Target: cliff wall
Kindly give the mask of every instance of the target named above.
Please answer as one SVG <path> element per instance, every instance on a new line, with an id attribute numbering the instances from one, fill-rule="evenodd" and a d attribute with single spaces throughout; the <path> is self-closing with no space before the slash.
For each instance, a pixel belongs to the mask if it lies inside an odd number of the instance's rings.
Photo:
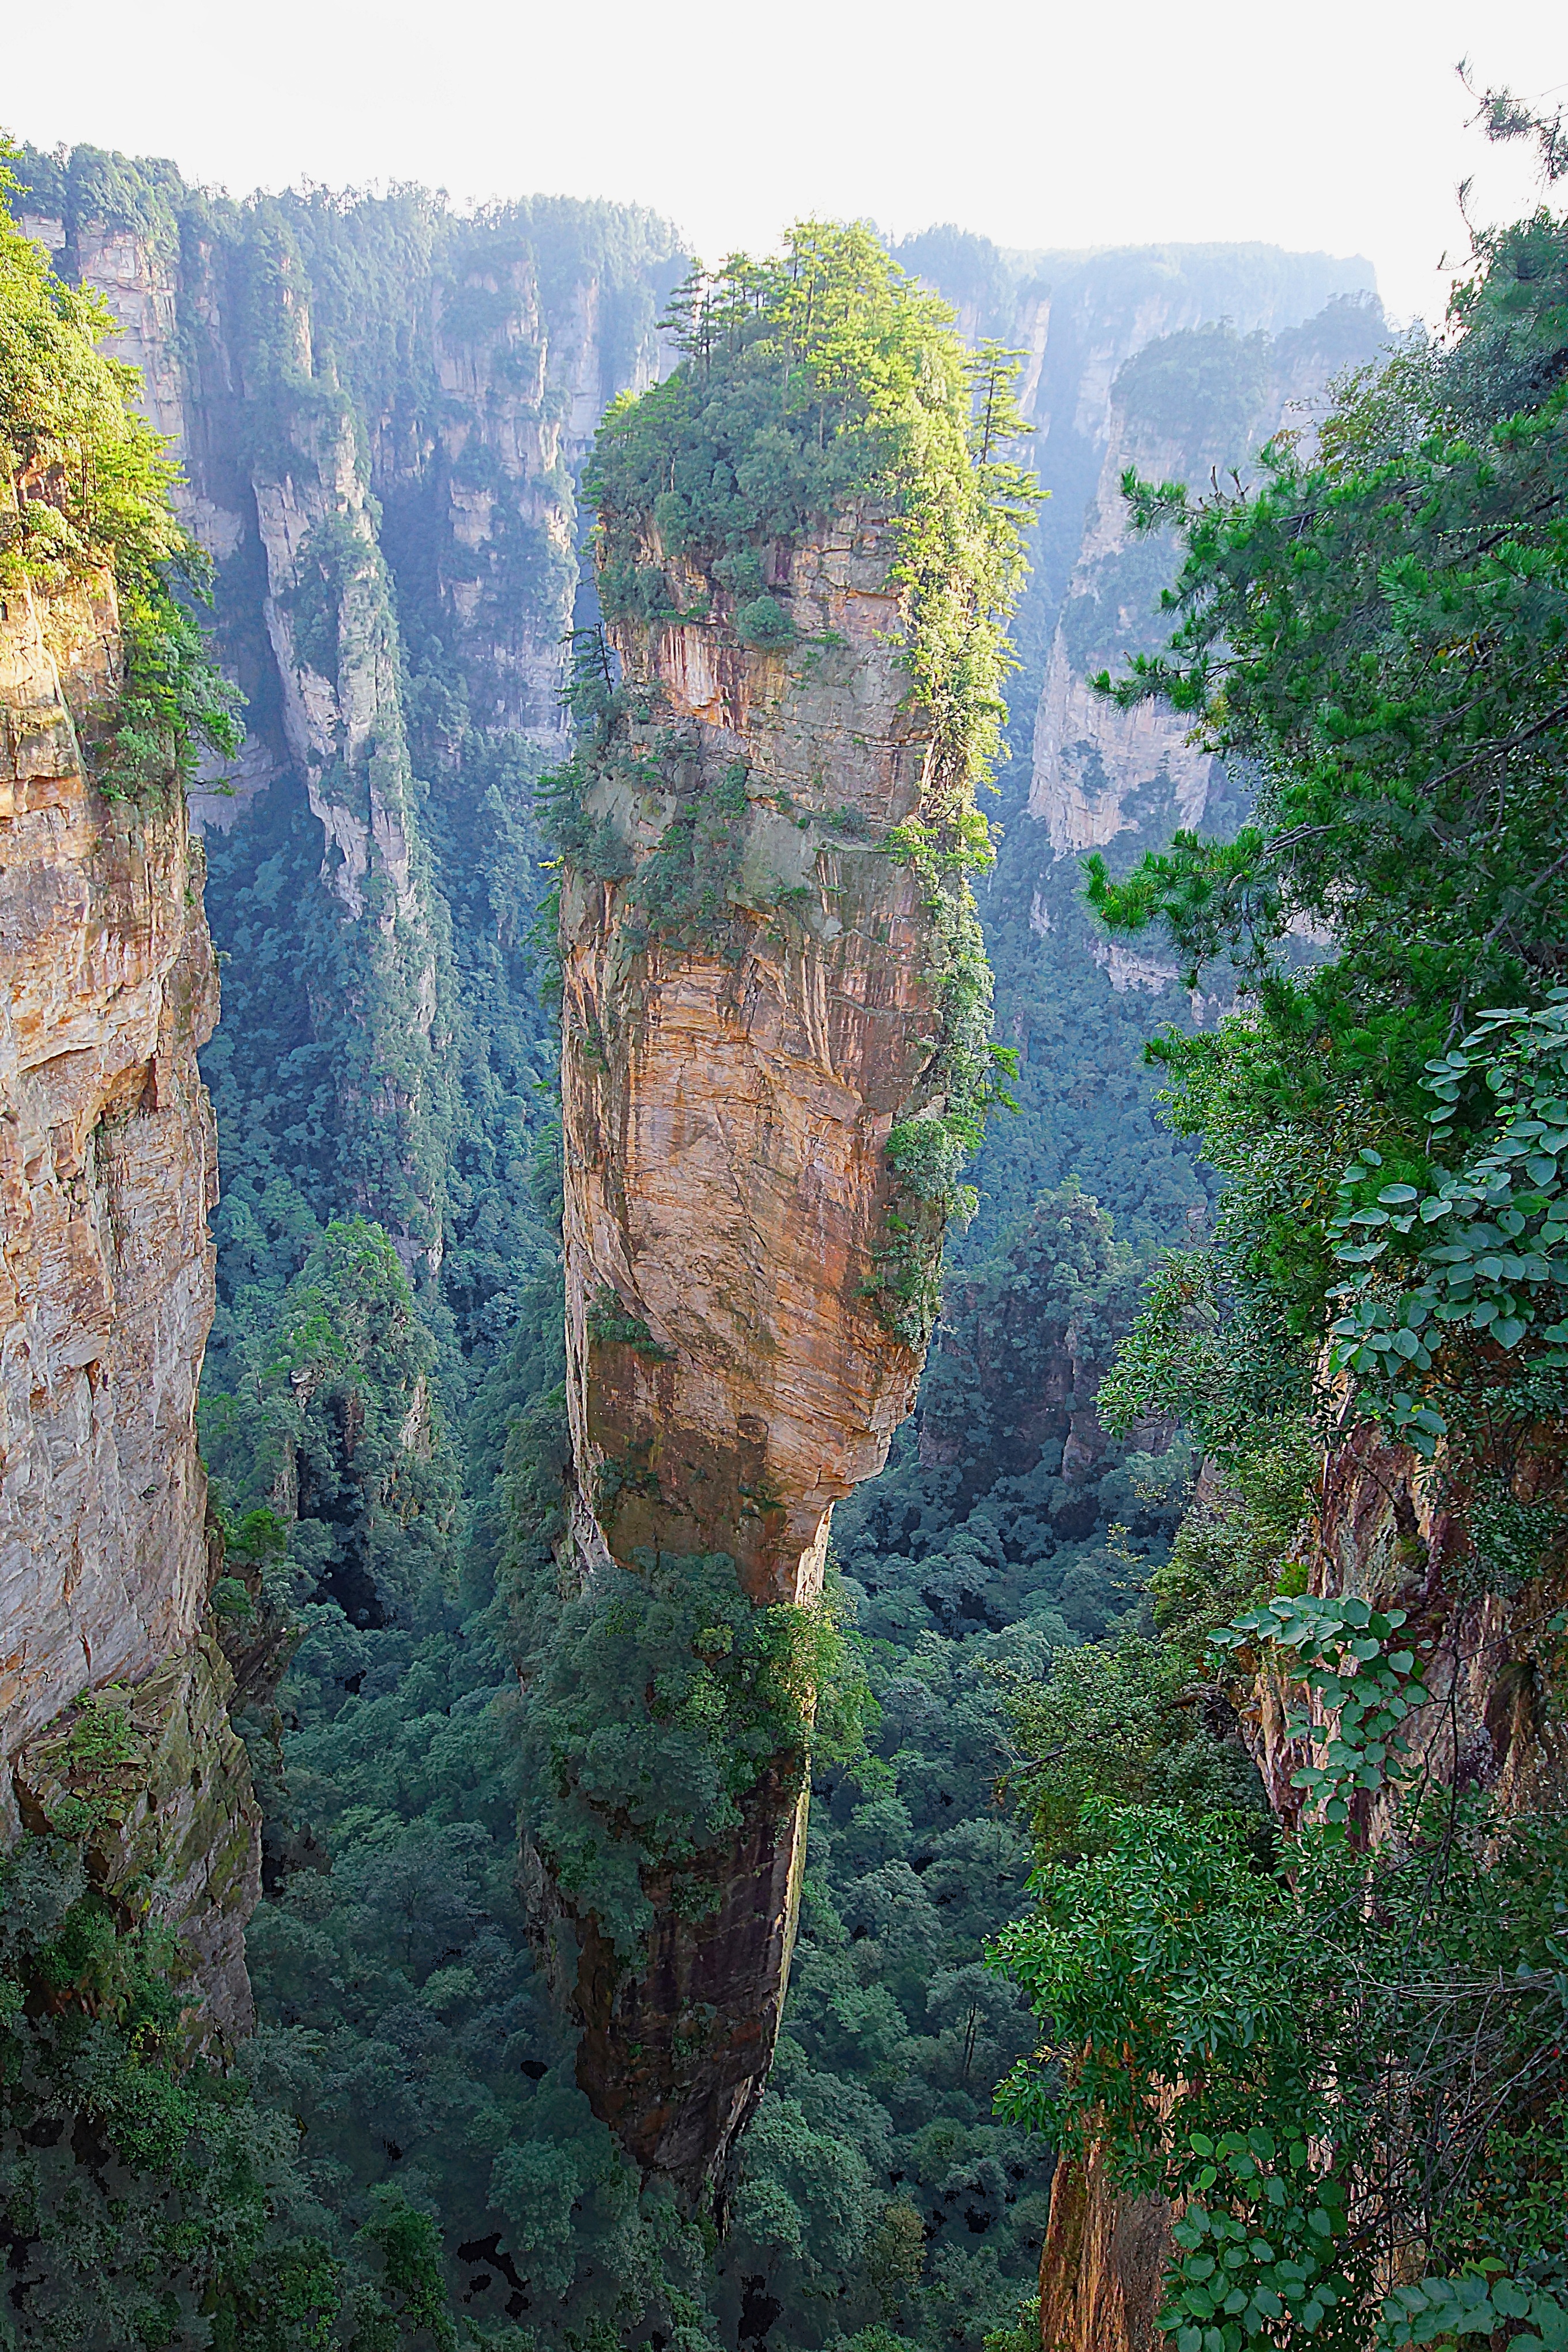
<path id="1" fill-rule="evenodd" d="M 1444 1496 L 1441 1476 L 1369 1423 L 1359 1425 L 1326 1457 L 1306 1547 L 1307 1591 L 1321 1598 L 1361 1597 L 1376 1608 L 1405 1611 L 1402 1636 L 1415 1653 L 1429 1697 L 1400 1727 L 1412 1757 L 1436 1789 L 1490 1792 L 1504 1817 L 1561 1814 L 1568 1803 L 1568 1732 L 1546 1702 L 1552 1667 L 1561 1661 L 1568 1579 L 1560 1559 L 1509 1593 L 1483 1590 L 1462 1496 Z M 1053 2185 L 1049 2228 L 1041 2260 L 1041 2352 L 1155 2352 L 1169 2340 L 1154 2326 L 1173 2212 L 1160 2197 L 1120 2198 L 1095 2158 L 1059 2165 Z M 1274 1812 L 1287 1832 L 1297 1828 L 1307 1799 L 1292 1777 L 1321 1755 L 1286 1725 L 1310 1712 L 1310 1693 L 1267 1661 L 1254 1675 L 1240 1725 Z M 1520 1465 L 1513 1486 L 1521 1499 L 1543 1500 L 1561 1486 L 1560 1454 L 1550 1443 Z M 1359 1833 L 1375 1843 L 1391 1830 L 1398 1792 L 1388 1784 L 1355 1801 Z"/>
<path id="2" fill-rule="evenodd" d="M 118 690 L 121 654 L 112 588 L 106 580 L 52 603 L 8 589 L 0 623 L 0 1165 L 5 1235 L 0 1266 L 0 1734 L 7 1764 L 0 1801 L 5 1830 L 87 1827 L 89 1864 L 111 1893 L 138 1873 L 153 1878 L 155 1906 L 180 1927 L 205 2029 L 243 2029 L 251 2013 L 241 1932 L 258 1894 L 257 1815 L 244 1759 L 225 1712 L 228 1671 L 202 1630 L 210 1581 L 205 1479 L 195 1440 L 195 1390 L 213 1307 L 213 1255 L 206 1231 L 217 1180 L 212 1113 L 195 1060 L 217 1015 L 216 973 L 201 905 L 201 865 L 177 791 L 146 808 L 106 800 L 91 781 L 91 731 Z M 113 1790 L 96 1785 L 88 1745 L 71 1734 L 89 1719 L 108 1724 L 120 1768 Z"/>
<path id="3" fill-rule="evenodd" d="M 1090 681 L 1105 669 L 1119 674 L 1129 655 L 1157 651 L 1170 633 L 1159 597 L 1175 572 L 1169 544 L 1134 537 L 1121 484 L 1130 471 L 1147 480 L 1185 482 L 1199 495 L 1212 479 L 1247 473 L 1250 457 L 1276 431 L 1310 432 L 1314 404 L 1337 373 L 1372 356 L 1384 331 L 1378 304 L 1340 297 L 1312 320 L 1278 334 L 1239 334 L 1230 324 L 1181 324 L 1131 343 L 1106 386 L 1101 456 L 1072 572 L 1053 635 L 1035 724 L 1028 814 L 1045 827 L 1054 860 L 1100 849 L 1128 832 L 1145 843 L 1176 829 L 1224 822 L 1227 783 L 1213 758 L 1190 742 L 1181 717 L 1152 702 L 1122 710 L 1096 693 Z M 1158 987 L 1176 968 L 1107 949 L 1112 987 Z"/>

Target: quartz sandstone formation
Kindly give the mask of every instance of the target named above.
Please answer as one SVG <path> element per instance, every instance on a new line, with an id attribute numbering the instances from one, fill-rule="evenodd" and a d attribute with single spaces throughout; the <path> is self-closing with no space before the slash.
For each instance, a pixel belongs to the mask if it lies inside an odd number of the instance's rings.
<path id="1" fill-rule="evenodd" d="M 243 2028 L 251 2014 L 241 1930 L 258 1892 L 258 1818 L 243 1754 L 225 1714 L 228 1669 L 199 1632 L 210 1583 L 205 1486 L 194 1430 L 196 1382 L 214 1303 L 206 1217 L 216 1193 L 216 1139 L 195 1055 L 216 1019 L 216 977 L 180 793 L 137 806 L 107 801 L 91 782 L 91 730 L 116 692 L 120 651 L 112 590 L 107 582 L 50 603 L 8 590 L 0 625 L 0 1178 L 5 1192 L 0 1303 L 0 1727 L 6 1764 L 0 1805 L 8 1835 L 53 1819 L 73 1777 L 68 1729 L 86 1694 L 126 1715 L 144 1771 L 129 1781 L 87 1840 L 89 1864 L 111 1893 L 146 1871 L 161 1880 L 153 1904 L 181 1928 L 205 2030 Z"/>
<path id="2" fill-rule="evenodd" d="M 584 815 L 609 824 L 629 872 L 607 882 L 569 865 L 562 893 L 568 1386 L 574 1469 L 570 1569 L 588 1583 L 610 1559 L 727 1553 L 752 1602 L 810 1601 L 821 1592 L 832 1505 L 882 1465 L 891 1433 L 911 1407 L 923 1350 L 889 1328 L 877 1294 L 895 1194 L 885 1148 L 893 1124 L 928 1108 L 938 1022 L 930 887 L 879 843 L 929 790 L 930 732 L 895 662 L 904 621 L 887 583 L 892 532 L 874 510 L 851 510 L 803 543 L 772 551 L 769 588 L 795 627 L 787 655 L 742 645 L 719 582 L 669 566 L 689 623 L 613 632 L 628 676 L 651 689 L 652 718 L 629 730 L 644 782 L 611 765 L 584 796 Z M 798 1758 L 790 1758 L 752 1792 L 732 1853 L 714 1859 L 721 1909 L 697 1924 L 660 1912 L 645 1972 L 619 1974 L 592 1920 L 580 1921 L 581 2080 L 640 2161 L 693 2185 L 723 2159 L 759 2095 L 775 2036 L 794 1930 L 805 1813 Z M 661 935 L 637 908 L 637 887 L 673 820 L 725 791 L 726 919 L 711 941 Z"/>

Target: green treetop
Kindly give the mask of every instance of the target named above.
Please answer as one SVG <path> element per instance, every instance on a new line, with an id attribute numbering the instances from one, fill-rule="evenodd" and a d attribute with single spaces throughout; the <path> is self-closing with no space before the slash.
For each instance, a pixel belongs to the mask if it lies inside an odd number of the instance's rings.
<path id="1" fill-rule="evenodd" d="M 735 255 L 710 276 L 696 270 L 676 292 L 668 319 L 684 359 L 666 382 L 615 404 L 601 428 L 587 486 L 602 517 L 602 593 L 610 617 L 658 617 L 672 602 L 662 562 L 689 554 L 700 559 L 740 602 L 742 634 L 766 644 L 762 546 L 798 538 L 812 521 L 858 499 L 883 506 L 894 520 L 898 551 L 889 582 L 906 596 L 911 628 L 904 656 L 917 697 L 935 719 L 942 780 L 962 791 L 984 773 L 997 747 L 1007 655 L 1004 623 L 1023 582 L 1023 531 L 1037 494 L 1028 473 L 1007 454 L 1025 427 L 1011 396 L 1016 359 L 993 345 L 973 358 L 953 332 L 951 311 L 903 273 L 866 226 L 805 221 L 790 230 L 782 255 L 761 262 Z"/>
<path id="2" fill-rule="evenodd" d="M 117 324 L 98 295 L 68 287 L 55 276 L 41 248 L 17 227 L 5 199 L 16 181 L 0 163 L 0 457 L 7 490 L 0 515 L 0 589 L 28 583 L 55 596 L 110 568 L 115 577 L 127 662 L 126 685 L 102 778 L 121 793 L 191 761 L 196 739 L 226 752 L 238 745 L 232 695 L 209 661 L 200 630 L 170 583 L 204 587 L 208 561 L 176 520 L 170 499 L 177 471 L 163 440 L 134 410 L 138 372 L 104 355 L 98 344 Z"/>

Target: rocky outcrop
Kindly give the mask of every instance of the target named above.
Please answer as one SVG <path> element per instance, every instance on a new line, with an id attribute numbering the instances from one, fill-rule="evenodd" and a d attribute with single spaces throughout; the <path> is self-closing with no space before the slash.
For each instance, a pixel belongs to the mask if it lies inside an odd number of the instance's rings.
<path id="1" fill-rule="evenodd" d="M 174 1980 L 187 1995 L 199 2038 L 231 2040 L 254 2025 L 254 2009 L 245 1959 L 244 1928 L 259 1897 L 259 1814 L 246 1752 L 229 1720 L 234 1682 L 216 1642 L 199 1637 L 194 1646 L 175 1653 L 136 1682 L 119 1679 L 84 1695 L 13 1760 L 14 1786 L 24 1825 L 35 1833 L 48 1830 L 79 1842 L 89 1877 L 132 1919 L 149 1907 L 179 1936 Z"/>
<path id="2" fill-rule="evenodd" d="M 727 593 L 715 578 L 682 576 L 679 601 L 705 619 L 614 633 L 641 710 L 584 793 L 583 818 L 616 843 L 615 880 L 571 864 L 562 894 L 568 1376 L 574 1473 L 571 1571 L 579 1581 L 660 1555 L 727 1554 L 752 1603 L 809 1602 L 821 1593 L 832 1505 L 876 1471 L 912 1402 L 923 1349 L 890 1321 L 881 1279 L 898 1235 L 889 1134 L 931 1100 L 938 1001 L 931 889 L 885 842 L 929 789 L 930 730 L 896 664 L 903 616 L 889 586 L 890 530 L 868 509 L 773 554 L 769 590 L 794 623 L 790 650 L 769 653 L 739 641 Z M 752 1793 L 732 1851 L 712 1862 L 719 1913 L 700 1922 L 661 1915 L 647 1973 L 631 1981 L 607 1967 L 592 1923 L 585 1922 L 576 1998 L 585 2023 L 584 2083 L 643 2163 L 692 2180 L 719 2165 L 757 2098 L 772 2052 L 792 1937 L 805 1817 L 799 1758 L 783 1759 Z M 679 855 L 687 914 L 672 920 L 658 884 Z M 691 2016 L 711 2020 L 695 2053 L 679 2046 Z"/>
<path id="3" fill-rule="evenodd" d="M 1430 1698 L 1403 1727 L 1410 1749 L 1438 1786 L 1489 1790 L 1506 1814 L 1568 1810 L 1568 1729 L 1544 1704 L 1548 1654 L 1562 1655 L 1561 1613 L 1568 1595 L 1568 1575 L 1560 1560 L 1509 1594 L 1484 1590 L 1461 1496 L 1446 1496 L 1442 1480 L 1406 1446 L 1388 1443 L 1373 1424 L 1363 1424 L 1328 1458 L 1314 1529 L 1309 1590 L 1321 1597 L 1361 1596 L 1378 1608 L 1402 1608 Z M 1287 1736 L 1287 1719 L 1302 1712 L 1303 1693 L 1266 1670 L 1258 1676 L 1247 1731 L 1273 1808 L 1288 1828 L 1296 1824 L 1304 1801 L 1291 1776 L 1315 1760 L 1303 1741 Z M 1547 1500 L 1561 1482 L 1560 1452 L 1545 1447 L 1519 1465 L 1512 1483 L 1518 1501 Z M 1387 1790 L 1363 1803 L 1364 1832 L 1378 1837 L 1394 1799 Z"/>
<path id="4" fill-rule="evenodd" d="M 1128 646 L 1141 649 L 1157 618 L 1162 565 L 1131 546 L 1121 480 L 1130 466 L 1152 479 L 1181 478 L 1187 469 L 1180 445 L 1138 434 L 1122 413 L 1113 411 L 1100 481 L 1089 511 L 1079 560 L 1056 630 L 1036 720 L 1029 814 L 1045 826 L 1053 856 L 1058 859 L 1103 847 L 1121 831 L 1160 820 L 1190 828 L 1201 822 L 1207 803 L 1213 761 L 1186 741 L 1184 723 L 1152 702 L 1122 711 L 1095 693 L 1090 680 L 1103 668 L 1116 667 Z"/>
<path id="5" fill-rule="evenodd" d="M 195 1057 L 217 1016 L 216 972 L 201 907 L 201 863 L 177 789 L 137 805 L 106 799 L 91 780 L 91 741 L 119 688 L 120 647 L 112 589 L 107 579 L 51 604 L 8 589 L 0 626 L 0 1162 L 5 1232 L 0 1264 L 0 1738 L 8 1764 L 0 1805 L 9 1834 L 48 1819 L 69 1778 L 70 1726 L 112 1688 L 133 1722 L 134 1758 L 99 1874 L 111 1888 L 153 1867 L 156 1906 L 182 1929 L 208 2028 L 235 2029 L 249 2016 L 239 1932 L 257 1895 L 257 1821 L 243 1762 L 223 1710 L 228 1673 L 198 1636 L 209 1586 L 205 1486 L 195 1433 L 195 1389 L 214 1300 L 206 1218 L 216 1191 L 214 1124 Z"/>

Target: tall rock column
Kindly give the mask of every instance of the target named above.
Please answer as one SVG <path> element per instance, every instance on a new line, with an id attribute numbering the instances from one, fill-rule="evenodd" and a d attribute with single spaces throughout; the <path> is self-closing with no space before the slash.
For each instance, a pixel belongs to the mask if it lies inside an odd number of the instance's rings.
<path id="1" fill-rule="evenodd" d="M 887 1154 L 890 1131 L 926 1103 L 936 1041 L 938 949 L 929 885 L 885 845 L 920 806 L 931 741 L 896 663 L 902 635 L 887 520 L 854 510 L 777 559 L 771 590 L 809 649 L 788 656 L 742 645 L 717 583 L 689 570 L 683 590 L 713 615 L 700 624 L 612 631 L 633 691 L 581 806 L 621 849 L 613 879 L 574 863 L 562 893 L 568 1386 L 574 1455 L 573 1571 L 589 1581 L 605 1564 L 727 1554 L 753 1604 L 811 1603 L 821 1595 L 832 1505 L 882 1465 L 892 1432 L 911 1408 L 924 1346 L 889 1313 L 886 1263 L 897 1246 L 898 1182 Z M 714 1868 L 722 1883 L 718 1913 L 699 1924 L 661 1913 L 645 1971 L 626 1974 L 588 1922 L 579 1982 L 585 2084 L 645 2164 L 683 2174 L 722 2151 L 754 2102 L 771 2055 L 793 1937 L 805 1813 L 800 1757 L 783 1758 L 748 1798 L 744 1830 Z M 674 2037 L 711 2011 L 700 2063 L 679 2063 Z"/>
<path id="2" fill-rule="evenodd" d="M 973 795 L 989 752 L 1028 485 L 994 453 L 1016 422 L 993 370 L 983 434 L 972 425 L 972 372 L 942 307 L 918 292 L 864 232 L 802 225 L 780 263 L 737 262 L 679 292 L 683 367 L 605 423 L 587 479 L 600 509 L 599 583 L 608 637 L 578 677 L 579 749 L 550 786 L 560 849 L 569 1503 L 553 1595 L 535 1572 L 522 1660 L 538 1765 L 530 1799 L 534 1883 L 584 2028 L 578 2080 L 638 2162 L 693 2197 L 723 2179 L 772 2061 L 795 1927 L 813 1717 L 832 1681 L 833 1634 L 821 1609 L 832 1506 L 881 1467 L 893 1430 L 910 1411 L 934 1313 L 944 1224 L 973 1199 L 956 1181 L 991 1094 L 990 981 L 965 869 L 990 856 Z"/>

